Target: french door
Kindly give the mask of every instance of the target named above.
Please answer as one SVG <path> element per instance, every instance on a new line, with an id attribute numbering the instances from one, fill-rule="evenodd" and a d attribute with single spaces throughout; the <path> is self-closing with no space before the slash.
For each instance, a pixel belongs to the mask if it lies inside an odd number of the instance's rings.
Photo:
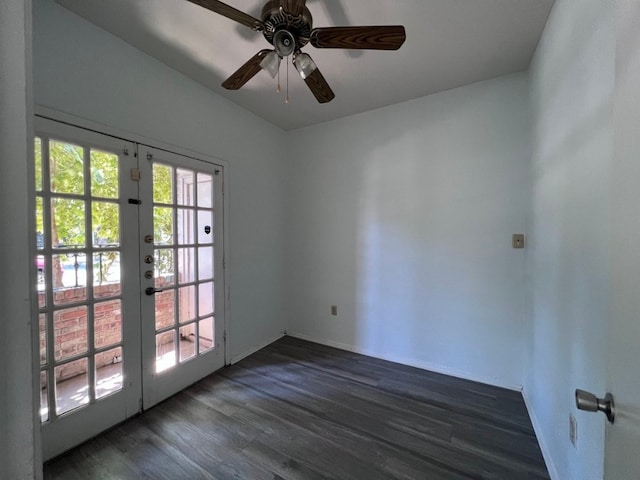
<path id="1" fill-rule="evenodd" d="M 34 256 L 39 332 L 41 409 L 44 459 L 51 458 L 169 396 L 224 365 L 224 286 L 216 274 L 222 272 L 222 208 L 222 167 L 137 145 L 132 142 L 40 118 L 36 120 L 34 182 L 36 251 Z"/>
<path id="2" fill-rule="evenodd" d="M 217 215 L 222 204 L 221 168 L 182 156 L 148 147 L 140 147 L 139 154 L 141 179 L 153 179 L 140 184 L 142 203 L 140 207 L 141 219 L 140 251 L 143 258 L 142 293 L 142 309 L 143 407 L 148 408 L 224 365 L 223 332 L 224 291 L 220 281 L 223 269 L 222 244 L 222 218 Z"/>

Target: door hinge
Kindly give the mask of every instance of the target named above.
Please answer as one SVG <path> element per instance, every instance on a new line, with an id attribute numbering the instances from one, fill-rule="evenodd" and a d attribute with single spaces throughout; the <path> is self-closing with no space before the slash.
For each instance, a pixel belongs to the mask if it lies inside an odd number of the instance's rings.
<path id="1" fill-rule="evenodd" d="M 226 344 L 227 334 L 225 330 L 223 333 L 223 342 L 225 342 Z"/>
<path id="2" fill-rule="evenodd" d="M 139 399 L 139 404 L 138 413 L 141 413 L 143 410 L 143 400 L 141 396 Z"/>
<path id="3" fill-rule="evenodd" d="M 139 169 L 137 168 L 132 168 L 130 174 L 132 182 L 133 181 L 139 181 L 141 177 L 141 174 Z"/>

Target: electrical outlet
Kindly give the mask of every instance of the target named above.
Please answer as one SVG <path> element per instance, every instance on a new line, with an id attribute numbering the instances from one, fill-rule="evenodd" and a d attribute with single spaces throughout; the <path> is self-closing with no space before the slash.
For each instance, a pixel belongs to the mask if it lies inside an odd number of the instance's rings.
<path id="1" fill-rule="evenodd" d="M 337 316 L 337 307 L 336 305 L 332 305 L 331 308 L 331 315 L 333 316 Z"/>
<path id="2" fill-rule="evenodd" d="M 523 234 L 514 234 L 512 238 L 512 245 L 514 249 L 521 249 L 525 248 L 525 235 Z"/>
<path id="3" fill-rule="evenodd" d="M 573 445 L 573 446 L 577 448 L 578 431 L 578 427 L 576 419 L 573 414 L 569 414 L 569 432 L 570 440 Z"/>

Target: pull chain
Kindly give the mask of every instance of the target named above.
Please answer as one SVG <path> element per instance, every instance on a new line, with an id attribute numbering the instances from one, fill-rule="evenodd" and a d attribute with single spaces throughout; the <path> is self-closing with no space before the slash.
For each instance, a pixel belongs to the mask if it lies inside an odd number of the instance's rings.
<path id="1" fill-rule="evenodd" d="M 286 85 L 286 92 L 285 103 L 288 104 L 289 102 L 289 62 L 287 58 L 287 66 Z"/>
<path id="2" fill-rule="evenodd" d="M 278 65 L 278 69 L 277 76 L 278 76 L 276 92 L 279 93 L 281 92 L 280 77 L 280 65 Z"/>

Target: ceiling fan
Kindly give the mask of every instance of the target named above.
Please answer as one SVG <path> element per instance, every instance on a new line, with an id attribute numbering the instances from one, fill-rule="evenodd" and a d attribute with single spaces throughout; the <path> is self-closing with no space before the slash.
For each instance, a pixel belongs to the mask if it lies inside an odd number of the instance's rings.
<path id="1" fill-rule="evenodd" d="M 375 50 L 399 50 L 406 38 L 404 26 L 364 26 L 313 28 L 312 16 L 306 5 L 306 0 L 270 0 L 264 5 L 260 20 L 218 0 L 187 0 L 195 4 L 231 19 L 255 31 L 262 32 L 265 38 L 274 48 L 261 50 L 221 84 L 227 90 L 238 90 L 263 69 L 275 77 L 279 70 L 281 60 L 292 55 L 292 62 L 319 103 L 327 103 L 334 99 L 335 95 L 310 55 L 300 51 L 308 43 L 317 48 L 370 49 Z"/>

